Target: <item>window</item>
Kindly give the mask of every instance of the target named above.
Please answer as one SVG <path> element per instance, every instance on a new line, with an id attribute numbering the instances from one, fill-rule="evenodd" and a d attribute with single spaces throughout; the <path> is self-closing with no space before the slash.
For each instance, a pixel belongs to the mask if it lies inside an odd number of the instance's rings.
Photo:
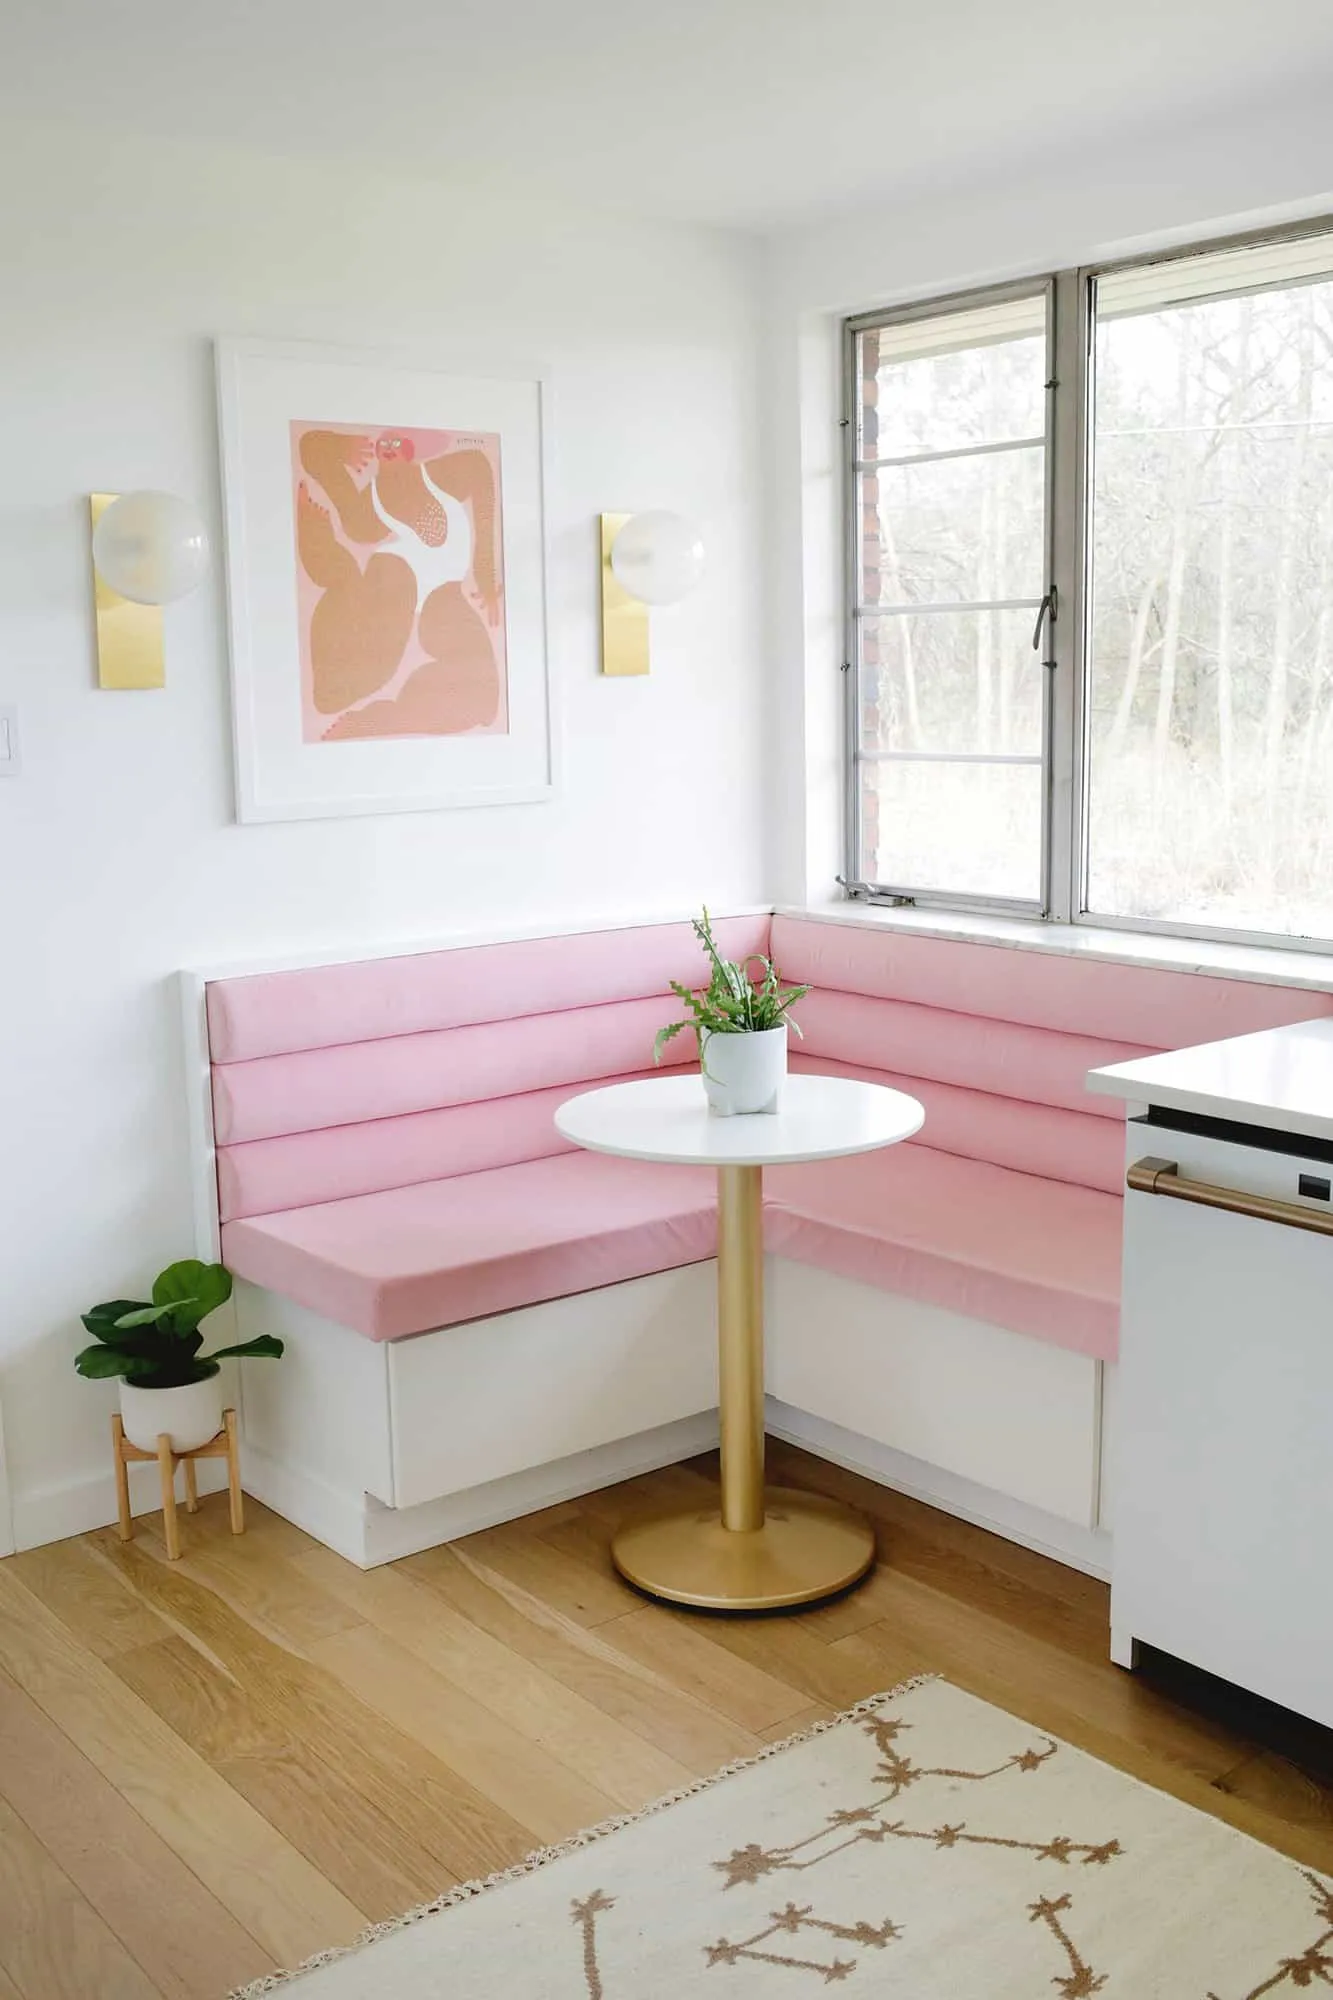
<path id="1" fill-rule="evenodd" d="M 1030 641 L 1050 584 L 1048 511 L 1050 305 L 1044 288 L 977 307 L 860 328 L 855 333 L 856 404 L 854 582 L 857 845 L 868 879 L 911 893 L 990 898 L 1043 908 L 1043 830 L 1046 763 L 1043 674 Z"/>
<path id="2" fill-rule="evenodd" d="M 1333 940 L 1333 235 L 1324 229 L 1100 270 L 848 322 L 848 882 L 852 893 L 885 900 L 987 907 L 1146 929 Z"/>

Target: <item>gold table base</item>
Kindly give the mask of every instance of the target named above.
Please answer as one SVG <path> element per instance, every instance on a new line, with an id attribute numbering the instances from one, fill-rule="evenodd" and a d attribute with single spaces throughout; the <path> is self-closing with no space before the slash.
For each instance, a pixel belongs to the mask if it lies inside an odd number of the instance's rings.
<path id="1" fill-rule="evenodd" d="M 699 1608 L 757 1611 L 807 1604 L 847 1589 L 869 1571 L 876 1551 L 870 1523 L 849 1508 L 820 1496 L 781 1489 L 765 1490 L 762 1169 L 756 1165 L 723 1166 L 718 1173 L 718 1309 L 721 1487 L 718 1509 L 685 1508 L 622 1528 L 611 1546 L 616 1567 L 636 1587 L 667 1601 Z"/>
<path id="2" fill-rule="evenodd" d="M 611 1551 L 617 1568 L 632 1584 L 659 1599 L 696 1608 L 747 1611 L 772 1610 L 815 1602 L 853 1585 L 868 1571 L 875 1557 L 875 1539 L 870 1524 L 851 1510 L 821 1496 L 772 1487 L 765 1492 L 763 1525 L 748 1531 L 728 1530 L 717 1510 L 682 1509 L 630 1525 L 617 1534 Z"/>

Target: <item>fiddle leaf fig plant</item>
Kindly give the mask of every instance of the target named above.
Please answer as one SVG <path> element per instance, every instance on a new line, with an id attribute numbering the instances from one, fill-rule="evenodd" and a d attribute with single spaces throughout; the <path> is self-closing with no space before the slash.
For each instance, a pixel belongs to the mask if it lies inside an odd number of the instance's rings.
<path id="1" fill-rule="evenodd" d="M 283 1342 L 268 1334 L 202 1355 L 201 1322 L 232 1296 L 232 1277 L 223 1265 L 185 1259 L 164 1269 L 153 1283 L 151 1301 L 121 1299 L 103 1302 L 82 1315 L 82 1324 L 96 1339 L 75 1357 L 76 1372 L 88 1379 L 122 1378 L 140 1388 L 159 1389 L 182 1387 L 217 1375 L 220 1361 L 226 1357 L 281 1358 Z"/>
<path id="2" fill-rule="evenodd" d="M 707 986 L 696 993 L 674 979 L 668 984 L 687 1011 L 686 1017 L 661 1029 L 655 1038 L 654 1059 L 658 1063 L 667 1044 L 690 1026 L 702 1036 L 710 1034 L 761 1033 L 787 1025 L 801 1036 L 799 1024 L 787 1015 L 791 1006 L 811 990 L 808 984 L 783 988 L 779 972 L 771 959 L 758 953 L 739 963 L 723 959 L 713 935 L 706 906 L 701 917 L 693 920 L 693 928 L 708 960 L 710 976 Z"/>

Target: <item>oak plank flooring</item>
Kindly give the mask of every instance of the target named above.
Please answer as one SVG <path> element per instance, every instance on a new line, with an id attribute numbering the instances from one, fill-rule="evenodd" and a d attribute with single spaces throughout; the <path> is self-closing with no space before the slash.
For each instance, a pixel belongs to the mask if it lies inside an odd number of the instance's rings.
<path id="1" fill-rule="evenodd" d="M 42 1844 L 5 1802 L 0 1800 L 0 1962 L 24 2000 L 130 2000 L 154 2000 L 159 1991 Z"/>
<path id="2" fill-rule="evenodd" d="M 101 1658 L 166 1637 L 171 1628 L 137 1596 L 92 1543 L 78 1540 L 48 1545 L 11 1558 L 11 1574 L 52 1611 L 78 1640 Z"/>
<path id="3" fill-rule="evenodd" d="M 359 1610 L 377 1633 L 393 1639 L 453 1687 L 466 1694 L 568 1766 L 622 1810 L 633 1810 L 688 1783 L 693 1773 L 656 1746 L 459 1613 L 440 1596 L 391 1566 L 368 1572 L 357 1571 L 328 1549 L 316 1547 L 298 1559 L 299 1568 Z"/>
<path id="4" fill-rule="evenodd" d="M 867 1585 L 837 1603 L 794 1616 L 741 1619 L 674 1612 L 631 1593 L 610 1567 L 609 1539 L 622 1518 L 709 1495 L 710 1460 L 695 1460 L 364 1574 L 251 1501 L 246 1538 L 230 1538 L 223 1495 L 183 1522 L 184 1560 L 168 1565 L 156 1518 L 141 1521 L 128 1547 L 104 1531 L 0 1563 L 0 2000 L 213 2000 L 258 1971 L 349 1940 L 358 1928 L 758 1751 L 918 1673 L 936 1672 L 1325 1871 L 1333 1871 L 1333 1737 L 1164 1661 L 1128 1677 L 1107 1660 L 1107 1591 L 1095 1581 L 783 1445 L 773 1445 L 773 1477 L 852 1500 L 875 1521 L 882 1563 Z"/>
<path id="5" fill-rule="evenodd" d="M 493 1635 L 613 1717 L 658 1745 L 698 1777 L 752 1752 L 755 1737 L 674 1685 L 670 1679 L 624 1654 L 597 1633 L 578 1627 L 538 1596 L 511 1586 L 507 1577 L 484 1570 L 460 1554 L 462 1544 L 428 1551 L 394 1566 L 419 1579 Z"/>
<path id="6" fill-rule="evenodd" d="M 0 1562 L 0 1664 L 277 1962 L 295 1962 L 330 1944 L 349 1942 L 368 1920 L 362 1906 L 343 1895 L 205 1762 L 192 1745 L 169 1727 L 90 1651 L 79 1644 L 63 1623 L 19 1583 L 10 1560 Z M 59 1545 L 77 1550 L 78 1539 Z"/>
<path id="7" fill-rule="evenodd" d="M 269 1549 L 258 1536 L 250 1548 L 229 1533 L 225 1542 L 218 1539 L 194 1553 L 184 1553 L 178 1571 L 207 1587 L 257 1630 L 278 1644 L 301 1653 L 324 1639 L 364 1626 L 362 1615 L 345 1600 L 323 1589 L 279 1555 L 269 1556 Z M 268 1559 L 255 1560 L 255 1547 Z"/>
<path id="8" fill-rule="evenodd" d="M 456 1546 L 460 1555 L 535 1595 L 579 1626 L 592 1627 L 637 1608 L 638 1595 L 611 1569 L 611 1564 L 587 1560 L 585 1551 L 570 1555 L 559 1542 L 569 1523 L 551 1530 L 549 1535 L 530 1532 L 522 1522 L 493 1528 L 462 1539 Z"/>
<path id="9" fill-rule="evenodd" d="M 785 1721 L 808 1705 L 803 1691 L 788 1681 L 719 1647 L 701 1623 L 679 1617 L 662 1606 L 646 1604 L 601 1628 L 601 1636 L 611 1645 L 661 1673 L 686 1692 L 756 1734 Z"/>
<path id="10" fill-rule="evenodd" d="M 458 1876 L 460 1859 L 482 1863 L 482 1873 L 510 1864 L 531 1844 L 520 1825 L 412 1739 L 354 1697 L 321 1664 L 287 1651 L 247 1624 L 227 1603 L 133 1543 L 119 1551 L 119 1559 L 144 1592 L 203 1637 L 223 1666 L 219 1673 L 195 1649 L 175 1640 L 116 1658 L 117 1671 L 148 1671 L 150 1679 L 137 1690 L 182 1733 L 189 1733 L 214 1767 L 276 1822 L 303 1853 L 336 1844 L 339 1886 L 377 1921 L 431 1895 Z M 181 1699 L 187 1669 L 196 1690 L 207 1680 L 205 1700 Z M 325 1812 L 321 1798 L 326 1783 L 337 1790 L 337 1811 Z M 162 1662 L 168 1646 L 175 1648 L 169 1667 Z M 158 1655 L 158 1672 L 144 1655 Z"/>
<path id="11" fill-rule="evenodd" d="M 0 1795 L 165 1997 L 181 2000 L 225 1973 L 226 1984 L 240 1986 L 268 1969 L 268 1955 L 90 1762 L 7 1675 L 0 1673 Z"/>
<path id="12" fill-rule="evenodd" d="M 117 1664 L 127 1683 L 175 1733 L 190 1740 L 217 1776 L 264 1818 L 320 1875 L 376 1922 L 429 1897 L 440 1877 L 457 1878 L 441 1855 L 438 1839 L 428 1856 L 411 1834 L 402 1830 L 379 1798 L 362 1792 L 338 1764 L 329 1762 L 318 1731 L 294 1738 L 238 1685 L 176 1639 L 120 1656 Z"/>
<path id="13" fill-rule="evenodd" d="M 817 1725 L 833 1720 L 838 1712 L 823 1704 L 813 1702 L 779 1723 L 771 1725 L 760 1732 L 762 1741 L 769 1744 L 780 1743 Z"/>
<path id="14" fill-rule="evenodd" d="M 1328 1781 L 1276 1752 L 1263 1751 L 1245 1761 L 1216 1781 L 1217 1787 L 1230 1798 L 1255 1806 L 1319 1837 L 1326 1859 L 1320 1864 L 1326 1869 L 1333 1868 L 1333 1788 Z"/>
<path id="15" fill-rule="evenodd" d="M 613 1800 L 465 1693 L 452 1686 L 393 1639 L 364 1629 L 323 1642 L 317 1656 L 359 1700 L 480 1790 L 524 1832 L 525 1838 L 504 1857 L 511 1862 L 533 1847 L 559 1841 L 574 1826 L 597 1824 L 615 1813 Z"/>

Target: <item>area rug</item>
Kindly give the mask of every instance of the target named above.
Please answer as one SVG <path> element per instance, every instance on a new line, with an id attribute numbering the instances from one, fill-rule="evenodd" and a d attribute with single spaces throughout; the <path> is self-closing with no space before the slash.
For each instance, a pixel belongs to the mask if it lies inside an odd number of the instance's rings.
<path id="1" fill-rule="evenodd" d="M 244 2000 L 283 1988 L 295 2000 L 568 2000 L 799 1999 L 825 1985 L 909 2000 L 1075 2000 L 1102 1993 L 1134 2000 L 1242 2000 L 1333 1987 L 1333 1885 L 1245 1836 L 938 1679 L 908 1684 L 636 1817 L 600 1829 L 372 1932 L 358 1945 L 245 1988 Z"/>

